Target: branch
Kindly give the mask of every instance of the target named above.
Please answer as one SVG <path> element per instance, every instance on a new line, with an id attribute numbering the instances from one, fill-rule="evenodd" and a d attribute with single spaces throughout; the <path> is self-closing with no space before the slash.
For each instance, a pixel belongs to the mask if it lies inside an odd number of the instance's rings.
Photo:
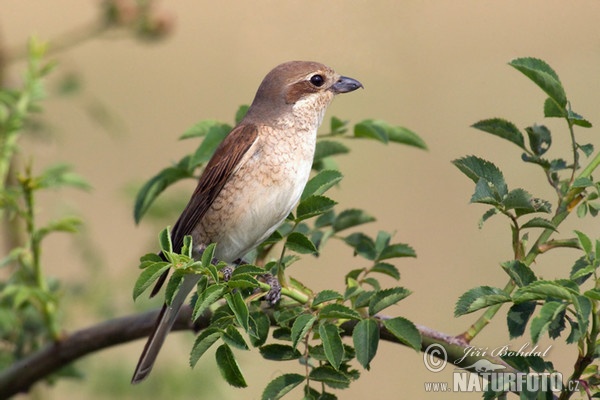
<path id="1" fill-rule="evenodd" d="M 5 399 L 22 392 L 27 392 L 36 382 L 40 381 L 76 360 L 96 351 L 146 337 L 150 334 L 160 310 L 113 319 L 75 332 L 54 343 L 50 344 L 24 359 L 18 361 L 0 373 L 0 399 Z M 469 344 L 457 337 L 442 333 L 423 326 L 417 326 L 423 338 L 421 351 L 439 357 L 440 353 L 433 353 L 430 345 L 437 344 L 443 346 L 446 356 L 442 358 L 456 367 L 467 367 L 484 358 L 495 364 L 503 364 L 506 368 L 505 372 L 518 372 L 498 357 L 463 356 Z M 188 330 L 199 331 L 209 326 L 212 313 L 205 313 L 193 324 L 191 320 L 192 310 L 188 305 L 181 309 L 172 331 Z M 380 339 L 387 341 L 405 345 L 399 340 L 380 323 Z M 358 321 L 347 321 L 341 325 L 343 336 L 351 336 Z M 271 317 L 272 324 L 276 323 Z"/>

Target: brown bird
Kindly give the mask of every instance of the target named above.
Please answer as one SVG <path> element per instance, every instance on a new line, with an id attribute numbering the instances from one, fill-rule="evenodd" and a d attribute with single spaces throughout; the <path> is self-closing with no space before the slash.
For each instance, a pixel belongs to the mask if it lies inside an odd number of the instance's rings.
<path id="1" fill-rule="evenodd" d="M 252 250 L 273 233 L 292 210 L 298 201 L 309 177 L 313 160 L 317 132 L 328 106 L 336 94 L 354 91 L 363 86 L 357 80 L 339 75 L 329 67 L 316 62 L 292 61 L 277 66 L 264 78 L 246 115 L 221 143 L 206 166 L 186 207 L 174 226 L 171 234 L 174 251 L 180 252 L 184 236 L 192 235 L 194 257 L 199 258 L 207 244 L 216 243 L 215 258 L 230 263 Z M 170 306 L 164 305 L 156 324 L 140 358 L 132 379 L 132 383 L 140 382 L 149 374 L 166 336 L 172 327 L 181 306 L 198 281 L 199 275 L 190 274 L 185 277 Z"/>

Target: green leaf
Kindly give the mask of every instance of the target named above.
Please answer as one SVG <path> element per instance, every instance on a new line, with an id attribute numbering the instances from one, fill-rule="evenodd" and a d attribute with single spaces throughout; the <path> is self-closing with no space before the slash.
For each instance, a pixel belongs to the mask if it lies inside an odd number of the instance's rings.
<path id="1" fill-rule="evenodd" d="M 341 304 L 333 303 L 324 306 L 319 312 L 319 318 L 322 319 L 326 318 L 337 319 L 361 319 L 360 314 L 354 310 L 348 307 Z"/>
<path id="2" fill-rule="evenodd" d="M 499 195 L 492 185 L 487 181 L 482 178 L 477 181 L 475 188 L 475 191 L 470 200 L 471 203 L 476 203 L 487 204 L 496 206 L 500 206 L 501 199 Z"/>
<path id="3" fill-rule="evenodd" d="M 185 156 L 176 166 L 165 168 L 143 185 L 136 196 L 134 208 L 134 219 L 136 224 L 138 224 L 143 216 L 159 195 L 161 193 L 168 187 L 174 183 L 182 179 L 192 177 L 194 172 L 188 168 L 190 156 Z"/>
<path id="4" fill-rule="evenodd" d="M 192 315 L 192 319 L 194 321 L 202 315 L 206 309 L 212 305 L 215 302 L 220 299 L 227 290 L 227 286 L 223 284 L 214 284 L 207 287 L 203 292 L 198 294 Z"/>
<path id="5" fill-rule="evenodd" d="M 217 148 L 231 130 L 231 127 L 225 124 L 221 124 L 210 127 L 209 130 L 200 145 L 189 160 L 189 168 L 193 169 L 200 165 L 209 161 Z"/>
<path id="6" fill-rule="evenodd" d="M 193 368 L 204 353 L 221 337 L 222 331 L 219 329 L 213 327 L 209 327 L 199 333 L 196 339 L 191 352 L 190 357 L 190 366 Z"/>
<path id="7" fill-rule="evenodd" d="M 369 215 L 365 211 L 358 209 L 348 209 L 343 211 L 337 216 L 335 218 L 332 223 L 333 229 L 336 233 L 337 232 L 366 223 L 375 221 L 375 218 Z"/>
<path id="8" fill-rule="evenodd" d="M 472 127 L 507 140 L 515 144 L 525 150 L 523 134 L 519 130 L 512 122 L 499 118 L 493 118 L 480 121 L 472 125 Z"/>
<path id="9" fill-rule="evenodd" d="M 232 310 L 238 322 L 245 331 L 248 331 L 249 325 L 249 311 L 240 291 L 235 291 L 235 292 L 224 295 L 224 297 L 231 310 Z"/>
<path id="10" fill-rule="evenodd" d="M 556 117 L 561 118 L 567 117 L 568 113 L 564 107 L 559 107 L 555 101 L 551 98 L 547 98 L 544 103 L 544 116 L 548 118 Z"/>
<path id="11" fill-rule="evenodd" d="M 586 128 L 591 128 L 592 126 L 591 122 L 590 122 L 586 119 L 585 118 L 569 109 L 568 111 L 567 109 L 567 117 L 570 122 L 574 125 L 575 125 Z"/>
<path id="12" fill-rule="evenodd" d="M 528 192 L 523 189 L 518 188 L 510 191 L 502 202 L 502 203 L 507 210 L 513 209 L 534 210 L 531 201 L 531 196 Z"/>
<path id="13" fill-rule="evenodd" d="M 350 149 L 345 145 L 337 141 L 323 140 L 319 140 L 316 144 L 314 158 L 315 162 L 322 160 L 324 158 L 342 154 L 350 153 Z"/>
<path id="14" fill-rule="evenodd" d="M 220 372 L 223 377 L 231 386 L 241 388 L 247 387 L 247 384 L 243 376 L 231 349 L 227 344 L 223 344 L 217 348 L 215 356 Z"/>
<path id="15" fill-rule="evenodd" d="M 37 187 L 42 188 L 58 188 L 67 186 L 79 189 L 86 190 L 86 191 L 91 189 L 91 185 L 81 176 L 71 171 L 72 167 L 66 164 L 57 164 L 47 168 L 37 180 Z"/>
<path id="16" fill-rule="evenodd" d="M 423 139 L 414 132 L 404 127 L 396 126 L 394 127 L 390 127 L 387 131 L 389 141 L 404 144 L 422 149 L 427 151 L 427 146 Z"/>
<path id="17" fill-rule="evenodd" d="M 266 271 L 262 268 L 255 265 L 249 264 L 244 264 L 235 268 L 232 273 L 232 278 L 235 277 L 243 275 L 248 275 L 253 276 L 265 274 Z"/>
<path id="18" fill-rule="evenodd" d="M 398 317 L 382 321 L 385 328 L 397 338 L 401 342 L 418 351 L 420 351 L 422 338 L 420 332 L 412 322 L 402 317 Z"/>
<path id="19" fill-rule="evenodd" d="M 301 201 L 306 199 L 311 196 L 316 195 L 321 195 L 339 182 L 340 182 L 343 176 L 339 171 L 335 170 L 323 170 L 309 180 L 306 185 L 301 196 Z"/>
<path id="20" fill-rule="evenodd" d="M 301 357 L 301 353 L 293 347 L 289 345 L 277 344 L 268 344 L 259 348 L 260 353 L 262 357 L 268 360 L 281 361 L 287 361 L 297 359 Z"/>
<path id="21" fill-rule="evenodd" d="M 327 323 L 320 325 L 319 332 L 327 360 L 335 370 L 338 370 L 342 361 L 344 354 L 343 344 L 337 326 Z"/>
<path id="22" fill-rule="evenodd" d="M 501 289 L 487 286 L 481 286 L 469 290 L 460 297 L 455 308 L 455 316 L 461 316 L 493 305 L 511 301 L 510 297 L 506 292 Z"/>
<path id="23" fill-rule="evenodd" d="M 248 350 L 249 348 L 242 335 L 236 327 L 232 325 L 228 325 L 225 331 L 222 335 L 222 340 L 229 345 L 242 350 Z"/>
<path id="24" fill-rule="evenodd" d="M 166 271 L 170 268 L 170 264 L 166 262 L 157 262 L 146 267 L 139 276 L 134 286 L 133 297 L 134 301 L 151 285 Z"/>
<path id="25" fill-rule="evenodd" d="M 210 266 L 212 263 L 214 256 L 216 245 L 215 243 L 211 243 L 204 249 L 201 256 L 201 260 L 202 266 L 206 268 Z"/>
<path id="26" fill-rule="evenodd" d="M 347 130 L 345 127 L 348 125 L 348 121 L 344 121 L 338 118 L 339 117 L 332 116 L 330 120 L 330 132 L 334 134 L 342 134 L 346 132 Z"/>
<path id="27" fill-rule="evenodd" d="M 550 148 L 552 143 L 552 139 L 550 130 L 546 127 L 542 125 L 534 125 L 525 129 L 528 135 L 530 147 L 532 151 L 535 155 L 540 156 L 546 153 Z"/>
<path id="28" fill-rule="evenodd" d="M 596 288 L 588 290 L 583 294 L 587 297 L 593 300 L 600 300 L 600 289 L 597 289 Z"/>
<path id="29" fill-rule="evenodd" d="M 233 288 L 241 288 L 245 289 L 252 288 L 258 288 L 260 285 L 257 279 L 249 275 L 239 275 L 231 278 L 226 283 L 228 287 Z"/>
<path id="30" fill-rule="evenodd" d="M 240 123 L 242 121 L 250 107 L 249 105 L 241 105 L 236 112 L 235 117 L 235 121 L 236 125 Z"/>
<path id="31" fill-rule="evenodd" d="M 274 379 L 266 386 L 261 398 L 263 400 L 276 400 L 280 399 L 300 384 L 305 380 L 305 376 L 298 374 L 284 374 Z"/>
<path id="32" fill-rule="evenodd" d="M 380 262 L 376 264 L 370 269 L 370 272 L 375 272 L 384 274 L 393 278 L 396 280 L 400 280 L 400 273 L 397 268 L 393 265 L 388 263 Z"/>
<path id="33" fill-rule="evenodd" d="M 467 156 L 453 161 L 453 164 L 463 173 L 477 184 L 480 180 L 484 180 L 495 194 L 494 198 L 500 200 L 507 194 L 508 190 L 502 173 L 493 163 L 475 156 Z"/>
<path id="34" fill-rule="evenodd" d="M 527 266 L 521 262 L 517 260 L 510 260 L 512 261 L 505 262 L 501 264 L 502 267 L 516 284 L 520 287 L 526 286 L 533 282 L 537 280 L 537 278 L 532 270 Z"/>
<path id="35" fill-rule="evenodd" d="M 349 387 L 350 379 L 347 375 L 340 371 L 337 371 L 329 366 L 323 366 L 312 369 L 309 375 L 310 380 L 324 383 L 329 386 L 333 388 L 342 389 Z"/>
<path id="36" fill-rule="evenodd" d="M 521 229 L 530 228 L 538 228 L 551 229 L 556 232 L 557 232 L 557 230 L 554 224 L 549 220 L 539 217 L 535 217 L 530 220 L 521 226 Z"/>
<path id="37" fill-rule="evenodd" d="M 378 261 L 380 261 L 392 258 L 407 257 L 416 257 L 416 254 L 413 248 L 407 244 L 397 243 L 399 244 L 394 244 L 386 246 L 377 258 Z"/>
<path id="38" fill-rule="evenodd" d="M 297 317 L 292 326 L 291 331 L 292 347 L 296 348 L 300 340 L 302 340 L 312 327 L 317 319 L 316 315 L 308 314 L 303 314 Z"/>
<path id="39" fill-rule="evenodd" d="M 369 302 L 369 315 L 373 316 L 384 309 L 388 307 L 397 303 L 411 294 L 410 290 L 401 287 L 389 288 L 391 289 L 378 290 Z"/>
<path id="40" fill-rule="evenodd" d="M 285 247 L 295 252 L 302 254 L 316 254 L 318 251 L 316 247 L 308 237 L 303 234 L 299 232 L 291 232 L 286 239 Z"/>
<path id="41" fill-rule="evenodd" d="M 301 201 L 297 208 L 296 221 L 301 221 L 324 213 L 332 209 L 336 202 L 327 197 L 319 195 L 313 195 Z"/>
<path id="42" fill-rule="evenodd" d="M 257 311 L 251 313 L 249 320 L 249 326 L 250 340 L 253 346 L 256 347 L 262 346 L 267 340 L 270 326 L 270 320 L 263 312 Z"/>
<path id="43" fill-rule="evenodd" d="M 375 243 L 371 238 L 362 233 L 357 232 L 357 233 L 352 234 L 343 239 L 345 243 L 349 245 L 354 248 L 356 254 L 358 254 L 365 258 L 369 260 L 374 260 L 376 256 Z"/>
<path id="44" fill-rule="evenodd" d="M 575 290 L 564 285 L 565 281 L 552 281 L 538 280 L 527 286 L 517 289 L 513 296 L 513 301 L 516 303 L 520 303 L 525 301 L 544 300 L 549 298 L 553 298 L 565 300 L 572 303 L 574 296 L 579 295 Z"/>
<path id="45" fill-rule="evenodd" d="M 371 361 L 374 357 L 377 351 L 379 340 L 379 330 L 378 323 L 371 319 L 363 319 L 355 327 L 353 331 L 353 343 L 356 350 L 356 356 L 357 360 L 365 369 L 369 370 Z"/>
<path id="46" fill-rule="evenodd" d="M 325 302 L 339 300 L 343 299 L 343 297 L 340 293 L 333 290 L 323 290 L 317 294 L 313 300 L 312 305 L 314 307 L 320 304 Z"/>
<path id="47" fill-rule="evenodd" d="M 180 136 L 179 140 L 206 136 L 214 129 L 222 129 L 227 131 L 227 132 L 231 131 L 232 127 L 215 120 L 205 120 L 199 122 L 190 128 L 186 131 Z"/>
<path id="48" fill-rule="evenodd" d="M 478 223 L 479 230 L 480 229 L 482 229 L 484 223 L 490 218 L 495 215 L 499 213 L 499 211 L 498 209 L 494 207 L 486 211 L 482 216 Z"/>
<path id="49" fill-rule="evenodd" d="M 354 136 L 358 138 L 364 138 L 373 139 L 383 143 L 387 145 L 388 139 L 388 135 L 384 126 L 381 126 L 380 121 L 370 120 L 365 120 L 358 123 L 354 126 Z"/>
<path id="50" fill-rule="evenodd" d="M 184 255 L 190 258 L 192 258 L 193 244 L 193 240 L 191 235 L 185 235 L 183 241 L 183 243 L 180 254 Z"/>
<path id="51" fill-rule="evenodd" d="M 561 302 L 551 301 L 546 303 L 541 307 L 539 315 L 532 319 L 530 330 L 532 340 L 535 345 L 539 340 L 541 335 L 547 331 L 552 322 L 565 311 L 567 304 Z"/>
<path id="52" fill-rule="evenodd" d="M 166 286 L 165 293 L 165 303 L 170 306 L 173 298 L 177 292 L 184 278 L 188 273 L 182 269 L 174 269 L 174 270 L 169 279 Z"/>
<path id="53" fill-rule="evenodd" d="M 81 219 L 77 217 L 69 216 L 70 217 L 65 217 L 58 220 L 51 221 L 45 226 L 36 231 L 34 235 L 37 240 L 42 240 L 44 237 L 53 232 L 68 232 L 73 233 L 77 232 L 79 228 L 83 223 Z"/>
<path id="54" fill-rule="evenodd" d="M 168 227 L 164 229 L 159 233 L 159 242 L 160 248 L 163 252 L 164 255 L 167 256 L 167 253 L 171 253 L 173 252 L 173 248 L 171 239 L 170 228 Z"/>
<path id="55" fill-rule="evenodd" d="M 528 58 L 520 58 L 512 60 L 509 64 L 510 65 L 518 70 L 526 76 L 542 89 L 560 108 L 565 108 L 567 101 L 567 97 L 557 74 L 547 63 L 539 59 L 527 57 Z"/>
<path id="56" fill-rule="evenodd" d="M 513 339 L 522 336 L 525 331 L 526 326 L 536 307 L 536 302 L 525 302 L 523 303 L 515 304 L 512 306 L 510 308 L 507 315 L 507 324 L 509 332 L 510 338 Z"/>
<path id="57" fill-rule="evenodd" d="M 581 247 L 584 251 L 586 255 L 593 253 L 593 247 L 591 239 L 581 231 L 575 230 L 575 234 L 577 235 L 578 241 Z"/>

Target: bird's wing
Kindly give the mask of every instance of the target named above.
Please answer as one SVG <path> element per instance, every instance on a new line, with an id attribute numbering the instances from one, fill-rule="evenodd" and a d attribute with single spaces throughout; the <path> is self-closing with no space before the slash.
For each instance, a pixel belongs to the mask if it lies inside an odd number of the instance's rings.
<path id="1" fill-rule="evenodd" d="M 200 177 L 198 184 L 189 202 L 173 228 L 172 234 L 173 250 L 179 252 L 182 246 L 184 236 L 190 234 L 205 214 L 219 193 L 233 173 L 241 166 L 240 162 L 251 147 L 255 144 L 258 137 L 258 131 L 255 125 L 246 124 L 238 126 L 232 130 L 219 146 Z M 178 312 L 188 295 L 196 285 L 200 275 L 191 274 L 186 275 L 170 305 L 164 304 L 153 330 L 140 357 L 131 382 L 136 383 L 144 379 L 150 372 L 167 335 L 175 322 Z M 156 294 L 167 277 L 168 271 L 159 278 L 152 292 L 151 296 Z"/>
<path id="2" fill-rule="evenodd" d="M 198 184 L 187 205 L 172 229 L 171 236 L 174 252 L 179 252 L 183 244 L 183 240 L 186 235 L 190 235 L 207 211 L 233 173 L 240 167 L 240 163 L 244 156 L 256 141 L 258 137 L 258 130 L 255 124 L 237 125 L 226 137 L 217 148 L 214 154 L 206 166 L 199 179 Z M 149 297 L 156 295 L 164 283 L 168 275 L 166 270 L 157 281 Z"/>

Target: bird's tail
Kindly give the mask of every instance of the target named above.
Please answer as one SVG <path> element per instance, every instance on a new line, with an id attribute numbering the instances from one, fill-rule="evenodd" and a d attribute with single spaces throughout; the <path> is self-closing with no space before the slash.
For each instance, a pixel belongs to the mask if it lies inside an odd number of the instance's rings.
<path id="1" fill-rule="evenodd" d="M 132 384 L 139 383 L 149 375 L 160 350 L 169 332 L 174 324 L 180 309 L 189 294 L 198 282 L 200 275 L 190 274 L 185 276 L 177 292 L 170 305 L 165 304 L 160 312 L 153 330 L 148 340 L 140 357 L 131 381 Z"/>

